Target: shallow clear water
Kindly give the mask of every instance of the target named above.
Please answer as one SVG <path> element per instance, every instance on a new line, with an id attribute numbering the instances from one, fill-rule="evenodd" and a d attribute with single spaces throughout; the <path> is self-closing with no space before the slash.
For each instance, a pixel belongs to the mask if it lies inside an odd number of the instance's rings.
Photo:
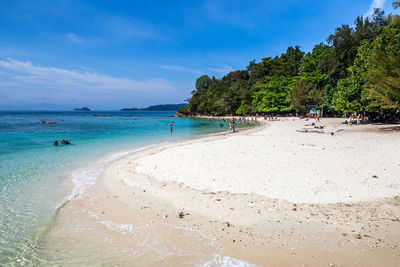
<path id="1" fill-rule="evenodd" d="M 95 112 L 0 112 L 0 265 L 17 265 L 25 263 L 40 262 L 37 251 L 40 247 L 41 236 L 51 227 L 57 208 L 70 197 L 74 189 L 71 180 L 73 170 L 80 168 L 101 157 L 108 154 L 161 142 L 226 130 L 228 125 L 221 125 L 219 121 L 169 117 L 173 112 L 100 112 L 108 116 L 92 116 Z M 65 138 L 70 141 L 71 145 L 52 146 L 55 140 L 60 141 Z M 41 120 L 58 122 L 51 125 L 40 125 Z M 172 123 L 174 132 L 169 132 Z"/>

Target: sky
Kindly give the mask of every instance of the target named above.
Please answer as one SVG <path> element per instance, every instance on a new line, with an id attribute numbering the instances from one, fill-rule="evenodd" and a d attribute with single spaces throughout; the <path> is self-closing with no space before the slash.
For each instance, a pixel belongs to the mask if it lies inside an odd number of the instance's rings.
<path id="1" fill-rule="evenodd" d="M 265 57 L 279 55 L 285 52 L 288 46 L 298 45 L 305 52 L 311 51 L 314 45 L 325 41 L 335 29 L 343 24 L 352 25 L 358 15 L 370 16 L 375 7 L 384 9 L 386 13 L 393 13 L 390 0 L 338 0 L 332 1 L 310 0 L 291 0 L 269 1 L 256 0 L 152 1 L 89 0 L 85 1 L 18 1 L 0 0 L 0 110 L 69 110 L 73 108 L 86 106 L 94 110 L 116 110 L 126 107 L 144 107 L 155 104 L 180 103 L 191 96 L 197 78 L 204 74 L 221 78 L 232 70 L 243 69 L 253 60 L 259 61 Z"/>

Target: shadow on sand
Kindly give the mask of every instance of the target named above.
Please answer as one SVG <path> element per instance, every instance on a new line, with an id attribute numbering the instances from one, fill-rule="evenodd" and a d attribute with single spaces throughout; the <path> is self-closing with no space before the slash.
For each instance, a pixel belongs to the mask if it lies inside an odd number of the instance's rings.
<path id="1" fill-rule="evenodd" d="M 393 125 L 391 126 L 380 128 L 381 131 L 388 132 L 400 132 L 400 125 Z"/>

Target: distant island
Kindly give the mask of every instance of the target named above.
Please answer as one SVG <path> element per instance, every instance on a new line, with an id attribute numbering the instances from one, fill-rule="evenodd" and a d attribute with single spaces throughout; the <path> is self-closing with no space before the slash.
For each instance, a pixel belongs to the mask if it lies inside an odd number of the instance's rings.
<path id="1" fill-rule="evenodd" d="M 185 103 L 180 103 L 182 104 L 172 104 L 156 105 L 150 106 L 146 108 L 124 108 L 120 110 L 122 111 L 176 111 L 180 109 L 182 107 L 186 107 L 189 105 Z"/>
<path id="2" fill-rule="evenodd" d="M 82 108 L 74 108 L 74 111 L 91 111 L 88 107 L 84 107 Z"/>

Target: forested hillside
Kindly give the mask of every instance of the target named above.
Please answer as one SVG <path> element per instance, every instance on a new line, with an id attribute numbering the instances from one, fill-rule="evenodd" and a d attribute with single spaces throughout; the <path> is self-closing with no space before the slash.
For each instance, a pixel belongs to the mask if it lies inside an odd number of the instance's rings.
<path id="1" fill-rule="evenodd" d="M 304 113 L 308 110 L 307 105 L 316 104 L 324 108 L 325 113 L 335 114 L 354 113 L 367 113 L 374 114 L 399 112 L 400 102 L 400 15 L 385 15 L 383 10 L 376 9 L 371 19 L 360 16 L 354 21 L 354 26 L 344 25 L 338 28 L 327 38 L 327 42 L 315 45 L 311 53 L 305 53 L 297 46 L 288 48 L 285 53 L 279 56 L 262 58 L 261 62 L 251 61 L 245 70 L 234 71 L 219 79 L 205 75 L 198 78 L 187 108 L 181 108 L 179 112 L 189 115 L 202 114 L 215 115 L 261 113 L 282 113 L 297 112 Z M 400 2 L 396 1 L 392 3 L 395 8 L 400 7 Z"/>

